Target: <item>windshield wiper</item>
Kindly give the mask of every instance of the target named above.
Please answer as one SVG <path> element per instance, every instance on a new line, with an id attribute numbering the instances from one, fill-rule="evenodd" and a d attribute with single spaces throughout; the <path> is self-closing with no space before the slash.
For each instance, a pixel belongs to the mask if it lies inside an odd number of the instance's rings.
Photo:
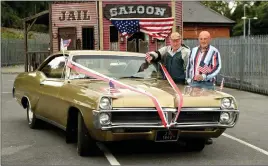
<path id="1" fill-rule="evenodd" d="M 124 76 L 126 77 L 121 77 L 118 79 L 129 78 L 133 78 L 144 79 L 144 77 L 131 76 Z"/>
<path id="2" fill-rule="evenodd" d="M 92 77 L 86 76 L 84 77 L 75 77 L 71 79 L 97 79 Z"/>

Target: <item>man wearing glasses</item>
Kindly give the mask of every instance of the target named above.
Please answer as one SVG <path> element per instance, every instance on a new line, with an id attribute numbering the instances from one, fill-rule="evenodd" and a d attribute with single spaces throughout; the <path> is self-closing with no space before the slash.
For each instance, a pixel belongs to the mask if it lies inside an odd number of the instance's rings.
<path id="1" fill-rule="evenodd" d="M 177 32 L 175 32 L 171 34 L 170 39 L 170 46 L 165 46 L 156 51 L 154 51 L 147 53 L 146 60 L 149 63 L 155 63 L 161 61 L 162 61 L 165 66 L 167 69 L 170 75 L 176 84 L 180 84 L 184 85 L 186 80 L 185 79 L 185 72 L 186 68 L 188 61 L 187 63 L 190 53 L 190 48 L 182 44 L 182 42 L 181 35 Z"/>

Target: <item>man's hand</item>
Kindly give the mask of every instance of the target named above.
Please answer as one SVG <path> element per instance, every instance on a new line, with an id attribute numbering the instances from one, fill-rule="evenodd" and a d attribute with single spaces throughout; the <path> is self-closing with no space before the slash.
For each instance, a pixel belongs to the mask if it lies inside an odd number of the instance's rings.
<path id="1" fill-rule="evenodd" d="M 141 65 L 138 72 L 142 72 L 150 66 L 148 64 L 144 62 L 142 65 L 141 63 Z"/>
<path id="2" fill-rule="evenodd" d="M 146 53 L 146 57 L 145 58 L 148 63 L 150 63 L 153 58 L 152 57 L 149 53 Z"/>
<path id="3" fill-rule="evenodd" d="M 186 79 L 186 84 L 190 85 L 190 84 L 192 81 L 190 78 L 188 79 Z"/>
<path id="4" fill-rule="evenodd" d="M 196 77 L 197 81 L 202 81 L 204 79 L 202 75 L 197 75 Z"/>

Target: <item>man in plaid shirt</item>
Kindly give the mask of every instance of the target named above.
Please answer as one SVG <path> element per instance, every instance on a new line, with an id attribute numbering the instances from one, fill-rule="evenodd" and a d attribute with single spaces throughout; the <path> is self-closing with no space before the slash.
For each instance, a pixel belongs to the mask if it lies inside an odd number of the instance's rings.
<path id="1" fill-rule="evenodd" d="M 209 44 L 211 40 L 210 33 L 206 31 L 202 31 L 199 35 L 199 46 L 193 48 L 189 57 L 189 58 L 186 69 L 186 79 L 189 85 L 196 87 L 198 87 L 210 89 L 214 89 L 214 84 L 215 78 L 220 71 L 221 67 L 221 57 L 219 51 L 213 46 Z"/>

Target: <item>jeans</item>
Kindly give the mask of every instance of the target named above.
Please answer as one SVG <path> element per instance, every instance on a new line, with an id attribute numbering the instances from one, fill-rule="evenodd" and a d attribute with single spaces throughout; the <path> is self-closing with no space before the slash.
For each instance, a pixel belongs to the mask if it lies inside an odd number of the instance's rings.
<path id="1" fill-rule="evenodd" d="M 193 87 L 198 87 L 206 89 L 215 90 L 215 87 L 213 82 L 198 81 L 194 81 L 190 83 L 190 86 Z"/>

